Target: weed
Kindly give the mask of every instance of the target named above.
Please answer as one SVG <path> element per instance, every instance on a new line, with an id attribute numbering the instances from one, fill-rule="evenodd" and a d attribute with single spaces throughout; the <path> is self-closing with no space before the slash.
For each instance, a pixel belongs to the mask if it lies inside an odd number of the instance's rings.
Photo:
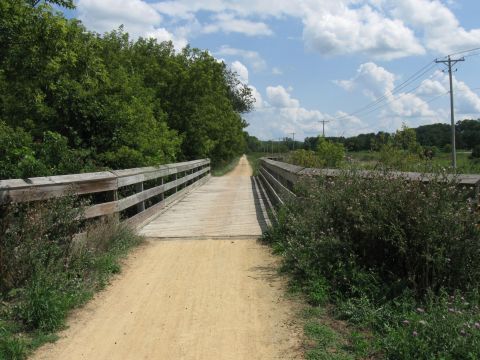
<path id="1" fill-rule="evenodd" d="M 120 272 L 120 259 L 125 256 L 130 248 L 138 244 L 142 239 L 126 226 L 121 224 L 114 218 L 106 219 L 90 225 L 86 228 L 82 226 L 81 211 L 76 200 L 72 198 L 63 198 L 42 203 L 23 206 L 14 206 L 3 210 L 4 217 L 0 220 L 0 271 L 2 276 L 0 282 L 0 359 L 23 359 L 27 353 L 46 342 L 55 340 L 54 332 L 63 326 L 69 310 L 86 302 L 94 292 L 106 286 L 111 275 Z"/>
<path id="2" fill-rule="evenodd" d="M 480 265 L 478 261 L 480 250 L 479 214 L 474 211 L 468 190 L 461 189 L 441 174 L 437 174 L 430 183 L 412 182 L 383 172 L 365 180 L 354 171 L 345 170 L 344 175 L 333 179 L 323 178 L 311 179 L 297 187 L 297 200 L 288 204 L 279 211 L 279 221 L 264 236 L 265 241 L 273 245 L 284 258 L 282 269 L 291 273 L 295 288 L 304 292 L 312 304 L 334 303 L 334 316 L 347 320 L 358 329 L 365 328 L 374 334 L 374 339 L 367 338 L 359 331 L 340 341 L 335 341 L 328 329 L 317 324 L 307 326 L 304 332 L 318 343 L 306 356 L 311 359 L 322 359 L 331 356 L 348 356 L 353 352 L 357 358 L 373 353 L 389 359 L 480 359 Z M 333 354 L 321 350 L 330 347 L 344 349 Z"/>

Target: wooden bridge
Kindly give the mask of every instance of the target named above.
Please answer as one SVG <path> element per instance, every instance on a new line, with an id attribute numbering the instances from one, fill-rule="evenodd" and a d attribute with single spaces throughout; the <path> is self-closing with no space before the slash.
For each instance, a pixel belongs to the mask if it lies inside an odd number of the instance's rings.
<path id="1" fill-rule="evenodd" d="M 85 212 L 86 219 L 115 216 L 137 228 L 148 240 L 146 245 L 133 252 L 126 263 L 124 273 L 84 308 L 74 313 L 58 342 L 44 346 L 34 355 L 34 359 L 301 359 L 299 330 L 291 319 L 295 317 L 295 304 L 284 297 L 283 281 L 277 276 L 276 261 L 268 248 L 256 241 L 271 222 L 266 213 L 275 214 L 275 206 L 294 196 L 294 185 L 303 177 L 320 175 L 333 177 L 339 174 L 334 170 L 309 169 L 262 158 L 258 177 L 252 177 L 252 169 L 243 156 L 235 170 L 223 177 L 211 178 L 209 159 L 153 167 L 72 175 L 0 181 L 0 203 L 37 201 L 70 194 L 88 198 L 92 202 Z M 478 194 L 480 175 L 466 175 L 455 178 L 459 185 L 470 188 Z M 429 181 L 428 176 L 412 173 L 397 173 L 413 181 Z M 367 171 L 362 176 L 371 176 Z"/>
<path id="2" fill-rule="evenodd" d="M 68 322 L 69 328 L 61 333 L 59 342 L 44 346 L 33 355 L 35 359 L 291 359 L 300 358 L 299 330 L 292 324 L 294 306 L 284 296 L 283 280 L 278 277 L 276 260 L 268 248 L 257 241 L 269 222 L 258 182 L 252 176 L 252 170 L 246 158 L 242 157 L 236 168 L 224 177 L 211 177 L 209 159 L 154 167 L 72 175 L 0 181 L 0 203 L 37 201 L 70 194 L 88 198 L 92 202 L 85 212 L 86 219 L 116 216 L 135 227 L 147 238 L 146 244 L 133 252 L 126 261 L 122 275 L 85 307 L 74 313 Z"/>

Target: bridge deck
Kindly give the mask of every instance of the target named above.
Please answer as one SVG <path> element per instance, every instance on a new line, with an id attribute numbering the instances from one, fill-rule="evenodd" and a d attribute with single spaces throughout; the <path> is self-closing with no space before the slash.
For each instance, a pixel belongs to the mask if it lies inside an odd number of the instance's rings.
<path id="1" fill-rule="evenodd" d="M 212 239 L 219 238 L 223 239 L 238 238 L 256 238 L 261 235 L 264 222 L 260 215 L 258 199 L 256 198 L 251 177 L 251 169 L 246 158 L 242 157 L 237 167 L 230 173 L 223 177 L 211 178 L 208 183 L 188 195 L 182 200 L 142 228 L 141 233 L 150 238 L 174 239 L 178 238 L 193 239 Z"/>

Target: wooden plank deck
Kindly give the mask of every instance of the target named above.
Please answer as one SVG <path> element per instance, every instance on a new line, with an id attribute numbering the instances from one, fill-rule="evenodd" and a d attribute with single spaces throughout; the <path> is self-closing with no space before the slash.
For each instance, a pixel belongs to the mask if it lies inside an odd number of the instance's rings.
<path id="1" fill-rule="evenodd" d="M 139 232 L 149 238 L 170 239 L 214 239 L 218 238 L 225 239 L 257 238 L 261 236 L 265 220 L 259 214 L 259 201 L 255 193 L 251 174 L 251 170 L 246 157 L 242 157 L 239 164 L 235 170 L 225 176 L 217 178 L 211 178 L 206 184 L 194 191 L 142 228 Z"/>

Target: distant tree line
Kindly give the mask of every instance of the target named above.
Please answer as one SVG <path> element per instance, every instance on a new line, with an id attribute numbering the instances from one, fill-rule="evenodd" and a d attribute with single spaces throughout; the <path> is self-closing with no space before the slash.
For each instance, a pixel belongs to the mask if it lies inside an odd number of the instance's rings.
<path id="1" fill-rule="evenodd" d="M 450 149 L 451 143 L 451 126 L 444 123 L 435 123 L 437 124 L 425 125 L 414 128 L 416 134 L 416 138 L 420 145 L 426 147 L 435 147 L 439 149 Z M 329 137 L 326 139 L 344 144 L 348 151 L 378 150 L 392 138 L 393 134 L 381 131 L 377 133 L 360 134 L 352 137 Z M 456 128 L 456 144 L 458 149 L 472 150 L 475 146 L 480 144 L 480 119 L 472 120 L 468 120 L 457 121 Z M 315 149 L 318 141 L 318 137 L 307 137 L 304 142 L 304 149 Z"/>
<path id="2" fill-rule="evenodd" d="M 104 168 L 123 168 L 153 165 L 175 161 L 209 157 L 216 163 L 231 159 L 246 149 L 244 129 L 247 125 L 240 115 L 251 110 L 254 102 L 251 92 L 223 62 L 219 62 L 207 52 L 188 47 L 177 53 L 171 42 L 159 43 L 153 39 L 132 40 L 122 27 L 102 35 L 89 31 L 77 19 L 67 19 L 45 2 L 34 0 L 1 0 L 0 5 L 0 178 L 26 177 L 86 171 Z M 73 3 L 69 0 L 49 2 L 72 9 Z"/>

